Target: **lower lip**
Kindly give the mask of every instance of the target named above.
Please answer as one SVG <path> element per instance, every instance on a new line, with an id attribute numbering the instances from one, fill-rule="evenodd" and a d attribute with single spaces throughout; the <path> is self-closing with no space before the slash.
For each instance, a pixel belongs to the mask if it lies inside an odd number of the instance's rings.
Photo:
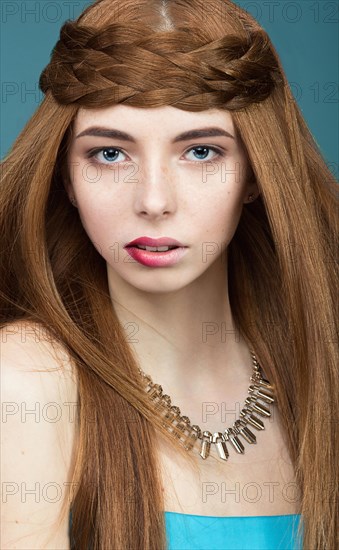
<path id="1" fill-rule="evenodd" d="M 129 247 L 125 249 L 130 256 L 135 260 L 141 264 L 146 266 L 155 267 L 165 267 L 176 264 L 185 254 L 187 250 L 187 247 L 180 247 L 163 252 L 154 252 L 141 249 L 134 247 Z"/>

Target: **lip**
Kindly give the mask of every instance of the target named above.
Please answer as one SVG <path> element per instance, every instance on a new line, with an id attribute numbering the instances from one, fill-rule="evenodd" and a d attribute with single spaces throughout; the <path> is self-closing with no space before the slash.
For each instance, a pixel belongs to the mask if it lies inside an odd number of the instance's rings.
<path id="1" fill-rule="evenodd" d="M 140 249 L 135 246 L 128 246 L 130 247 L 125 247 L 126 251 L 129 255 L 131 257 L 139 263 L 145 266 L 152 267 L 167 267 L 175 264 L 179 262 L 184 255 L 188 252 L 188 247 L 180 247 L 172 249 L 162 252 L 154 252 Z"/>
<path id="2" fill-rule="evenodd" d="M 143 236 L 133 240 L 124 246 L 124 248 L 129 255 L 140 264 L 150 267 L 166 267 L 177 263 L 186 254 L 188 247 L 184 245 L 174 238 L 168 237 L 154 238 Z M 138 248 L 136 245 L 153 247 L 170 246 L 175 246 L 176 248 L 168 250 L 169 251 L 159 252 L 149 251 Z"/>
<path id="3" fill-rule="evenodd" d="M 175 246 L 185 248 L 185 245 L 174 239 L 170 237 L 153 238 L 145 236 L 142 236 L 126 244 L 124 248 L 130 247 L 138 245 L 145 246 L 157 247 L 164 246 Z"/>

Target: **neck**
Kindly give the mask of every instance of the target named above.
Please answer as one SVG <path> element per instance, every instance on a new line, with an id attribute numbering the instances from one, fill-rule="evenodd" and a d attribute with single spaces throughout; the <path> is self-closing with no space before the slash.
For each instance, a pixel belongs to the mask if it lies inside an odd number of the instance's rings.
<path id="1" fill-rule="evenodd" d="M 170 292 L 146 292 L 130 285 L 108 267 L 109 290 L 114 308 L 121 323 L 126 329 L 127 340 L 134 351 L 141 369 L 152 377 L 153 381 L 162 385 L 165 393 L 172 391 L 175 396 L 184 398 L 184 394 L 197 395 L 201 404 L 201 399 L 223 399 L 227 396 L 234 401 L 237 396 L 241 400 L 245 399 L 252 368 L 252 361 L 247 344 L 236 329 L 229 302 L 227 278 L 227 270 L 218 268 L 214 264 L 202 276 L 180 289 Z"/>

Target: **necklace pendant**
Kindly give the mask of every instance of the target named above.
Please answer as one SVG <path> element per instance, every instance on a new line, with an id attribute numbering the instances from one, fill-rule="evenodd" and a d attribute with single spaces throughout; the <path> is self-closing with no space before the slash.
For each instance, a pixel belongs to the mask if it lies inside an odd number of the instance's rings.
<path id="1" fill-rule="evenodd" d="M 173 424 L 174 420 L 178 417 L 180 413 L 180 409 L 179 408 L 175 406 L 171 406 L 164 416 L 164 418 Z"/>
<path id="2" fill-rule="evenodd" d="M 255 384 L 249 386 L 249 392 L 252 396 L 256 390 L 257 394 L 257 398 L 259 398 L 263 401 L 269 404 L 274 403 L 275 400 L 272 394 L 267 391 L 262 390 L 257 384 Z"/>
<path id="3" fill-rule="evenodd" d="M 232 428 L 226 428 L 224 432 L 225 434 L 225 439 L 230 441 L 230 442 L 234 448 L 237 452 L 243 454 L 244 452 L 244 447 L 243 445 Z"/>
<path id="4" fill-rule="evenodd" d="M 251 444 L 256 443 L 256 437 L 251 430 L 247 427 L 245 422 L 242 420 L 237 420 L 234 424 L 234 431 L 238 434 L 242 435 L 247 442 Z"/>
<path id="5" fill-rule="evenodd" d="M 259 413 L 261 416 L 270 417 L 271 415 L 270 411 L 263 405 L 257 402 L 256 401 L 256 397 L 248 397 L 245 399 L 245 403 L 252 406 L 253 410 Z"/>
<path id="6" fill-rule="evenodd" d="M 163 389 L 161 385 L 157 384 L 153 384 L 152 390 L 149 393 L 150 396 L 153 397 L 157 396 L 161 397 L 162 395 Z"/>
<path id="7" fill-rule="evenodd" d="M 269 404 L 271 404 L 275 402 L 275 396 L 268 392 L 261 389 L 258 390 L 258 394 L 260 397 L 260 399 L 268 403 Z"/>
<path id="8" fill-rule="evenodd" d="M 216 444 L 216 446 L 218 453 L 219 457 L 224 460 L 228 460 L 229 454 L 222 432 L 215 432 L 213 435 L 212 442 Z"/>
<path id="9" fill-rule="evenodd" d="M 178 419 L 180 416 L 180 414 L 181 412 L 179 407 L 173 405 L 173 406 L 170 407 L 170 411 L 172 415 L 171 417 L 172 425 L 174 421 L 178 421 Z"/>
<path id="10" fill-rule="evenodd" d="M 273 395 L 266 391 L 259 389 L 257 393 L 258 393 L 258 396 L 260 396 L 261 400 L 265 401 L 266 403 L 271 404 L 275 402 L 275 397 L 274 399 Z"/>
<path id="11" fill-rule="evenodd" d="M 153 381 L 152 383 L 152 379 L 150 376 L 143 373 L 141 373 L 142 375 L 142 383 L 146 392 L 148 392 L 149 388 L 150 386 L 151 388 Z"/>
<path id="12" fill-rule="evenodd" d="M 185 432 L 189 426 L 190 425 L 190 421 L 188 417 L 186 416 L 182 416 L 180 417 L 179 417 L 176 427 L 182 433 L 177 435 L 177 436 L 180 440 L 183 435 L 184 437 Z"/>
<path id="13" fill-rule="evenodd" d="M 210 452 L 210 448 L 212 439 L 212 433 L 208 431 L 204 431 L 202 437 L 201 447 L 199 455 L 204 459 L 205 459 L 209 456 Z"/>
<path id="14" fill-rule="evenodd" d="M 162 395 L 159 399 L 155 401 L 155 405 L 156 410 L 158 410 L 161 415 L 166 410 L 171 406 L 171 401 L 170 396 L 166 395 Z"/>
<path id="15" fill-rule="evenodd" d="M 249 406 L 250 407 L 244 407 L 242 411 L 241 410 L 240 415 L 242 418 L 246 416 L 246 421 L 249 423 L 258 430 L 264 430 L 265 428 L 263 423 L 259 418 L 252 414 L 251 414 L 253 409 Z M 250 412 L 249 416 L 246 415 Z"/>
<path id="16" fill-rule="evenodd" d="M 200 430 L 199 426 L 195 425 L 191 426 L 190 427 L 191 431 L 185 441 L 184 446 L 186 450 L 191 450 L 196 442 L 198 438 L 201 434 L 201 430 Z"/>
<path id="17" fill-rule="evenodd" d="M 264 430 L 265 428 L 263 423 L 259 418 L 252 414 L 247 419 L 249 423 L 259 430 Z"/>
<path id="18" fill-rule="evenodd" d="M 259 385 L 264 387 L 269 390 L 273 390 L 274 392 L 274 388 L 272 384 L 267 380 L 263 378 L 260 378 L 257 382 Z"/>

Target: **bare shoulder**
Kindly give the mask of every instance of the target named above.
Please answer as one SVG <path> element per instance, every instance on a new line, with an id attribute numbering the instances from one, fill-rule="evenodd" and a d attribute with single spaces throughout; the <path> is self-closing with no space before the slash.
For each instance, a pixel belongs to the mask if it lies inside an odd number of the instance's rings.
<path id="1" fill-rule="evenodd" d="M 68 512 L 70 504 L 70 483 L 73 471 L 77 436 L 77 416 L 78 396 L 75 370 L 67 352 L 62 344 L 53 340 L 42 326 L 25 322 L 17 322 L 0 329 L 1 404 L 2 408 L 1 431 L 1 444 L 2 450 L 1 463 L 3 495 L 2 501 L 1 539 L 5 548 L 35 549 L 42 548 L 69 549 L 68 528 Z M 67 513 L 63 513 L 65 504 Z"/>
<path id="2" fill-rule="evenodd" d="M 42 370 L 46 371 L 50 368 L 54 370 L 60 367 L 66 375 L 71 375 L 73 369 L 70 357 L 64 345 L 53 337 L 50 331 L 40 324 L 23 321 L 19 321 L 5 326 L 0 329 L 0 346 L 2 353 L 9 359 L 15 357 L 15 366 L 16 370 L 28 370 L 27 359 L 34 358 L 34 362 L 42 366 Z"/>

